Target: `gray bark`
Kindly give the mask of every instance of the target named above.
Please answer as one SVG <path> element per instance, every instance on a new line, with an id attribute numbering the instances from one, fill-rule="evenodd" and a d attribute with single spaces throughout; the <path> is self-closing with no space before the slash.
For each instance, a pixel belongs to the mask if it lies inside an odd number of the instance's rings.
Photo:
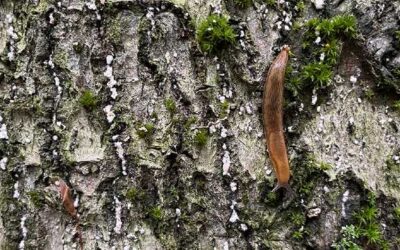
<path id="1" fill-rule="evenodd" d="M 274 7 L 256 0 L 249 8 L 240 9 L 229 1 L 214 0 L 134 1 L 118 1 L 44 0 L 6 1 L 0 3 L 0 249 L 78 249 L 76 223 L 63 208 L 55 182 L 58 177 L 67 182 L 72 190 L 77 206 L 85 249 L 328 249 L 341 239 L 341 227 L 355 223 L 353 215 L 363 207 L 369 193 L 375 193 L 380 231 L 392 250 L 398 245 L 400 231 L 394 210 L 399 205 L 400 193 L 400 115 L 391 106 L 400 90 L 400 79 L 395 70 L 400 68 L 399 42 L 393 33 L 399 29 L 400 1 L 368 0 L 325 1 L 324 10 L 317 10 L 315 4 L 305 1 L 305 11 L 299 14 L 294 11 L 295 1 L 284 2 Z M 293 49 L 292 63 L 302 56 L 300 33 L 279 29 L 277 23 L 285 18 L 283 12 L 293 14 L 292 23 L 305 21 L 313 17 L 350 13 L 357 17 L 359 37 L 343 43 L 340 60 L 330 87 L 313 93 L 311 89 L 290 100 L 285 108 L 285 121 L 288 150 L 292 172 L 291 185 L 295 192 L 293 199 L 284 198 L 284 192 L 270 193 L 276 181 L 265 147 L 261 117 L 262 91 L 266 70 L 282 44 L 287 42 Z M 230 17 L 239 40 L 237 45 L 227 49 L 217 57 L 205 55 L 199 49 L 195 36 L 195 26 L 214 10 Z M 83 107 L 79 97 L 88 89 L 98 97 L 93 109 Z M 196 134 L 203 129 L 208 131 L 206 146 L 196 145 Z M 172 112 L 166 108 L 165 101 L 172 101 L 177 107 Z M 377 89 L 372 100 L 364 95 L 370 89 Z M 360 238 L 358 244 L 368 248 L 365 238 Z M 293 237 L 294 232 L 302 232 L 303 238 Z M 224 111 L 224 99 L 230 107 Z"/>

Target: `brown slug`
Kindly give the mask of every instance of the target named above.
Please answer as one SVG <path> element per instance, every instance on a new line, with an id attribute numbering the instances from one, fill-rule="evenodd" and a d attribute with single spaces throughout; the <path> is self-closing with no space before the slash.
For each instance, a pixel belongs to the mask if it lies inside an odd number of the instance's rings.
<path id="1" fill-rule="evenodd" d="M 283 130 L 283 96 L 285 72 L 290 49 L 285 45 L 272 63 L 269 69 L 264 87 L 263 104 L 262 110 L 263 114 L 264 132 L 266 140 L 266 143 L 270 158 L 278 181 L 276 187 L 271 191 L 275 191 L 282 187 L 286 189 L 292 195 L 292 191 L 288 183 L 290 176 L 290 172 L 286 145 Z"/>

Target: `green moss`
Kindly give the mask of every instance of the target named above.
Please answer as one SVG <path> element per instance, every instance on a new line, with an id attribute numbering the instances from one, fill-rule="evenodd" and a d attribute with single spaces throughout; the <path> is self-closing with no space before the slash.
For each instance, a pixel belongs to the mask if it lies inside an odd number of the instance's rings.
<path id="1" fill-rule="evenodd" d="M 364 89 L 364 95 L 368 100 L 372 100 L 372 98 L 373 98 L 375 94 L 373 90 L 370 88 L 366 88 L 368 89 Z"/>
<path id="2" fill-rule="evenodd" d="M 164 217 L 164 213 L 160 206 L 155 206 L 157 207 L 153 207 L 149 209 L 148 214 L 149 218 L 157 222 L 158 222 L 162 221 Z"/>
<path id="3" fill-rule="evenodd" d="M 27 193 L 29 194 L 28 195 L 30 199 L 30 200 L 34 206 L 34 207 L 39 208 L 40 208 L 44 205 L 45 201 L 43 195 L 43 194 L 38 191 L 31 191 Z"/>
<path id="4" fill-rule="evenodd" d="M 208 130 L 206 129 L 201 129 L 195 134 L 194 139 L 194 144 L 200 147 L 204 147 L 207 143 L 209 135 L 208 134 Z"/>
<path id="5" fill-rule="evenodd" d="M 333 244 L 332 247 L 336 249 L 337 250 L 344 250 L 342 249 L 351 250 L 362 250 L 362 248 L 354 242 L 360 237 L 360 233 L 358 228 L 353 225 L 347 225 L 341 229 L 341 240 L 338 242 Z"/>
<path id="6" fill-rule="evenodd" d="M 357 224 L 356 229 L 359 233 L 360 238 L 366 239 L 367 243 L 372 246 L 378 247 L 382 249 L 386 249 L 387 243 L 383 236 L 382 232 L 379 225 L 378 218 L 378 209 L 376 206 L 376 199 L 374 193 L 370 192 L 368 195 L 368 203 L 364 206 L 357 212 L 353 216 Z"/>
<path id="7" fill-rule="evenodd" d="M 108 38 L 115 44 L 120 44 L 122 40 L 122 32 L 121 24 L 119 18 L 113 18 L 109 25 L 107 26 L 106 33 Z"/>
<path id="8" fill-rule="evenodd" d="M 229 109 L 230 105 L 228 101 L 226 100 L 224 100 L 224 101 L 220 103 L 219 112 L 219 114 L 220 118 L 224 118 L 228 116 L 229 112 Z"/>
<path id="9" fill-rule="evenodd" d="M 66 52 L 65 51 L 61 51 L 53 55 L 53 61 L 55 65 L 62 69 L 67 69 L 68 67 L 67 62 L 68 64 L 68 56 Z"/>
<path id="10" fill-rule="evenodd" d="M 98 99 L 96 95 L 90 91 L 88 90 L 87 90 L 83 92 L 79 99 L 80 104 L 86 109 L 88 110 L 92 110 L 96 108 L 98 104 Z"/>
<path id="11" fill-rule="evenodd" d="M 252 2 L 252 0 L 233 0 L 233 1 L 235 4 L 236 5 L 242 8 L 247 8 L 251 6 Z"/>
<path id="12" fill-rule="evenodd" d="M 197 118 L 194 116 L 190 116 L 192 117 L 189 117 L 186 121 L 184 125 L 185 130 L 189 130 L 193 124 L 195 124 L 197 122 Z"/>
<path id="13" fill-rule="evenodd" d="M 215 54 L 225 49 L 230 46 L 235 44 L 236 40 L 235 39 L 236 35 L 234 31 L 230 25 L 229 26 L 228 20 L 225 16 L 221 16 L 214 14 L 212 14 L 199 24 L 196 34 L 196 38 L 202 51 L 208 54 Z"/>
<path id="14" fill-rule="evenodd" d="M 396 30 L 398 31 L 395 31 L 394 36 L 397 42 L 397 46 L 400 47 L 400 30 Z"/>
<path id="15" fill-rule="evenodd" d="M 166 108 L 170 113 L 172 116 L 176 111 L 176 105 L 174 100 L 169 98 L 170 99 L 166 99 L 164 102 L 164 104 Z"/>
<path id="16" fill-rule="evenodd" d="M 394 209 L 394 213 L 395 217 L 399 222 L 400 220 L 400 207 L 398 207 Z"/>
<path id="17" fill-rule="evenodd" d="M 137 134 L 140 138 L 147 139 L 151 137 L 154 133 L 155 132 L 155 128 L 154 124 L 150 123 L 146 123 L 148 124 L 140 125 L 138 126 L 136 130 Z"/>
<path id="18" fill-rule="evenodd" d="M 320 170 L 325 171 L 332 169 L 332 166 L 328 163 L 324 162 L 320 162 L 319 167 Z"/>
<path id="19" fill-rule="evenodd" d="M 303 231 L 298 230 L 296 231 L 292 234 L 292 236 L 295 240 L 299 240 L 303 239 L 304 236 Z"/>
<path id="20" fill-rule="evenodd" d="M 305 219 L 306 219 L 304 214 L 300 212 L 292 212 L 289 217 L 289 219 L 290 223 L 291 223 L 296 226 L 299 227 L 303 225 L 304 225 L 305 221 Z"/>
<path id="21" fill-rule="evenodd" d="M 396 101 L 395 101 L 392 106 L 392 108 L 398 112 L 400 112 L 400 100 Z"/>
<path id="22" fill-rule="evenodd" d="M 302 73 L 301 71 L 301 76 L 302 82 L 308 82 L 320 88 L 323 87 L 330 85 L 331 77 L 332 79 L 333 72 L 330 66 L 326 64 L 317 62 L 313 62 L 304 66 Z"/>
<path id="23" fill-rule="evenodd" d="M 264 2 L 265 2 L 267 6 L 272 7 L 276 6 L 277 4 L 276 0 L 264 0 Z"/>
<path id="24" fill-rule="evenodd" d="M 355 37 L 357 29 L 357 22 L 356 18 L 352 15 L 340 15 L 327 19 L 323 19 L 315 18 L 311 19 L 307 22 L 305 26 L 309 28 L 309 32 L 314 33 L 314 35 L 310 37 L 316 37 L 315 32 L 318 32 L 322 38 L 327 39 L 336 39 L 338 36 Z"/>
<path id="25" fill-rule="evenodd" d="M 310 87 L 310 86 L 317 90 L 326 87 L 330 84 L 333 73 L 333 68 L 338 62 L 342 47 L 341 38 L 355 38 L 357 33 L 357 22 L 355 17 L 351 15 L 339 15 L 328 19 L 313 18 L 307 21 L 303 27 L 306 29 L 303 36 L 302 47 L 304 51 L 303 55 L 312 55 L 302 60 L 302 64 L 298 65 L 297 73 L 294 71 L 288 74 L 289 89 L 295 97 L 303 87 Z M 318 38 L 320 46 L 316 46 L 314 45 Z"/>
<path id="26" fill-rule="evenodd" d="M 144 192 L 139 190 L 135 188 L 132 188 L 128 189 L 125 195 L 125 196 L 130 202 L 134 203 L 141 200 L 145 197 L 145 193 Z"/>
<path id="27" fill-rule="evenodd" d="M 300 1 L 295 5 L 295 9 L 300 12 L 303 12 L 305 8 L 305 4 L 304 1 Z"/>

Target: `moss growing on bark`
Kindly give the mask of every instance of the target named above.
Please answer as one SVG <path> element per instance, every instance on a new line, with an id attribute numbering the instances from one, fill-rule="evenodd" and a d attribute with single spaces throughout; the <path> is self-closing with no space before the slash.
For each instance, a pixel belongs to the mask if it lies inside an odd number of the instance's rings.
<path id="1" fill-rule="evenodd" d="M 80 104 L 86 109 L 88 110 L 92 110 L 96 108 L 98 104 L 98 99 L 96 95 L 92 92 L 89 90 L 87 90 L 83 92 L 79 99 Z"/>
<path id="2" fill-rule="evenodd" d="M 196 33 L 196 38 L 200 47 L 202 51 L 208 54 L 216 54 L 232 45 L 236 44 L 236 36 L 235 32 L 229 23 L 227 17 L 215 14 L 209 16 L 198 25 Z"/>

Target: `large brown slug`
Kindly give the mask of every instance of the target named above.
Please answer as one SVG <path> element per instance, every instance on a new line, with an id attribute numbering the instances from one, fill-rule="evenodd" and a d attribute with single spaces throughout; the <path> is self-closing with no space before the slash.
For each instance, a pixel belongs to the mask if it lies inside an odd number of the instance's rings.
<path id="1" fill-rule="evenodd" d="M 264 132 L 266 140 L 266 143 L 270 158 L 278 181 L 276 187 L 271 191 L 275 191 L 282 187 L 286 189 L 291 195 L 292 191 L 288 183 L 290 176 L 290 172 L 286 145 L 283 130 L 283 96 L 285 72 L 289 54 L 289 47 L 285 45 L 279 54 L 272 63 L 269 69 L 264 87 L 263 106 L 263 114 Z"/>

